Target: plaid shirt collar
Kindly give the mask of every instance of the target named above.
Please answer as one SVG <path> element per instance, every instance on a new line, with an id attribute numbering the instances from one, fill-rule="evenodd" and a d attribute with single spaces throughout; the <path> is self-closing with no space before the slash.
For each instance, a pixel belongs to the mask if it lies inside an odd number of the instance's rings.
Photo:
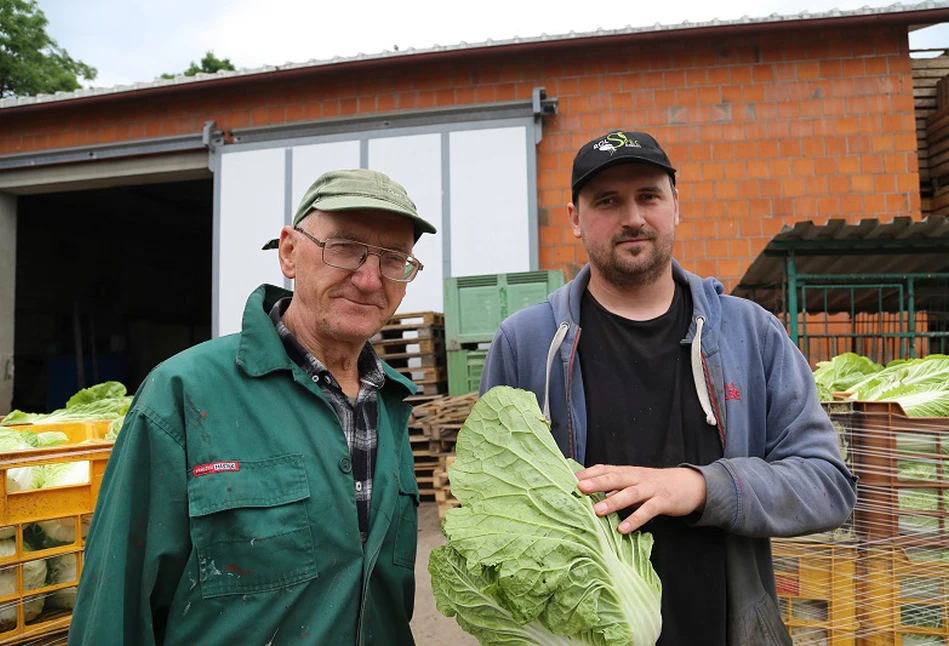
<path id="1" fill-rule="evenodd" d="M 287 297 L 277 301 L 271 309 L 269 315 L 292 360 L 306 370 L 311 377 L 315 376 L 319 377 L 321 386 L 331 383 L 334 387 L 340 388 L 335 379 L 325 366 L 297 340 L 282 321 L 282 317 L 290 303 L 291 298 Z M 357 365 L 358 372 L 362 384 L 377 390 L 382 388 L 386 379 L 382 363 L 371 344 L 367 341 L 360 353 Z"/>

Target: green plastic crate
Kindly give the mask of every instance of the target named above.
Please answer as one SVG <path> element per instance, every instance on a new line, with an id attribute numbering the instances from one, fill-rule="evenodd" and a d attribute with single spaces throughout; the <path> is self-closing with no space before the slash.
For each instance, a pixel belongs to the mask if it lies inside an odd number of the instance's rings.
<path id="1" fill-rule="evenodd" d="M 491 340 L 500 324 L 506 317 L 520 309 L 545 301 L 549 293 L 564 284 L 564 273 L 558 269 L 547 271 L 522 272 L 446 278 L 444 282 L 445 322 L 446 342 L 448 351 L 461 350 L 464 345 Z"/>
<path id="2" fill-rule="evenodd" d="M 486 356 L 490 343 L 484 342 L 473 348 L 447 351 L 448 377 L 448 391 L 450 396 L 458 396 L 478 391 Z"/>

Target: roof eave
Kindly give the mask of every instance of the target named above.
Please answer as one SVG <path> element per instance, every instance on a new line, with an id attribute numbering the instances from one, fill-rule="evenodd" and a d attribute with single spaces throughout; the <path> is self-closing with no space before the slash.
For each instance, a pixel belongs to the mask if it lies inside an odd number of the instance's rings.
<path id="1" fill-rule="evenodd" d="M 554 49 L 587 47 L 591 45 L 617 45 L 687 37 L 726 36 L 732 34 L 751 35 L 778 31 L 828 28 L 854 28 L 887 25 L 902 25 L 920 28 L 949 21 L 949 7 L 935 9 L 809 18 L 805 16 L 758 20 L 747 22 L 708 23 L 694 25 L 680 24 L 647 31 L 616 33 L 599 33 L 558 36 L 514 42 L 485 43 L 432 50 L 398 52 L 349 60 L 320 62 L 282 67 L 276 66 L 261 71 L 181 83 L 129 89 L 106 93 L 10 106 L 0 109 L 0 115 L 22 114 L 56 109 L 62 106 L 79 107 L 132 99 L 150 99 L 168 94 L 194 91 L 215 90 L 257 82 L 264 78 L 287 81 L 322 73 L 351 71 L 364 68 L 446 61 L 467 56 L 487 54 L 495 55 L 531 53 Z"/>

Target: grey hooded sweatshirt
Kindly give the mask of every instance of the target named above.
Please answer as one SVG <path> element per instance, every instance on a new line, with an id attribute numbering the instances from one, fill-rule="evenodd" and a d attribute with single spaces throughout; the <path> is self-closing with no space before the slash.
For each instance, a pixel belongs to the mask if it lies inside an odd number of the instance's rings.
<path id="1" fill-rule="evenodd" d="M 709 424 L 718 427 L 724 457 L 706 466 L 689 465 L 703 473 L 707 487 L 706 505 L 696 524 L 726 530 L 728 633 L 729 646 L 760 646 L 792 644 L 779 614 L 771 557 L 770 538 L 795 536 L 834 529 L 845 523 L 855 506 L 856 481 L 841 457 L 836 431 L 820 405 L 812 372 L 776 317 L 751 301 L 723 294 L 723 284 L 712 278 L 702 279 L 673 263 L 674 279 L 689 286 L 694 306 L 689 333 L 680 343 L 690 346 L 692 370 L 696 391 Z M 551 424 L 551 432 L 564 454 L 585 465 L 587 415 L 577 346 L 580 334 L 580 302 L 591 275 L 587 265 L 574 280 L 552 293 L 545 303 L 522 309 L 501 322 L 484 363 L 480 392 L 501 384 L 533 391 Z"/>

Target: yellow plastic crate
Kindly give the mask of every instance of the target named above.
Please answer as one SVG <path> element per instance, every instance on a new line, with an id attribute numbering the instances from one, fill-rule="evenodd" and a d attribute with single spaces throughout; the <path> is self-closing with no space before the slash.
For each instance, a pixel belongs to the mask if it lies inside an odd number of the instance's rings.
<path id="1" fill-rule="evenodd" d="M 89 440 L 104 440 L 108 432 L 111 421 L 93 421 L 91 422 L 45 423 L 15 425 L 3 427 L 12 429 L 22 432 L 26 431 L 37 433 L 58 431 L 64 433 L 68 438 L 68 444 L 76 444 Z"/>
<path id="2" fill-rule="evenodd" d="M 873 544 L 865 547 L 861 556 L 863 588 L 860 593 L 861 646 L 910 646 L 940 644 L 949 645 L 949 560 L 944 560 L 949 545 L 942 549 L 916 549 L 890 544 Z"/>
<path id="3" fill-rule="evenodd" d="M 97 442 L 0 453 L 0 548 L 0 627 L 0 644 L 21 644 L 59 633 L 68 628 L 72 612 L 63 601 L 75 592 L 81 572 L 84 542 L 113 442 Z M 8 477 L 11 471 L 64 462 L 88 462 L 88 481 L 81 484 L 35 489 L 18 490 Z M 62 430 L 74 440 L 100 439 L 101 425 L 74 425 Z M 54 584 L 46 583 L 49 570 L 75 558 L 75 576 Z M 26 538 L 39 536 L 38 528 L 53 529 L 60 540 L 29 552 Z M 72 540 L 63 544 L 63 538 L 70 535 Z"/>
<path id="4" fill-rule="evenodd" d="M 856 610 L 857 585 L 856 572 L 857 548 L 854 544 L 813 542 L 805 540 L 774 540 L 772 546 L 776 585 L 782 617 L 791 634 L 795 644 L 820 644 L 828 646 L 851 646 L 855 644 L 857 627 Z"/>

